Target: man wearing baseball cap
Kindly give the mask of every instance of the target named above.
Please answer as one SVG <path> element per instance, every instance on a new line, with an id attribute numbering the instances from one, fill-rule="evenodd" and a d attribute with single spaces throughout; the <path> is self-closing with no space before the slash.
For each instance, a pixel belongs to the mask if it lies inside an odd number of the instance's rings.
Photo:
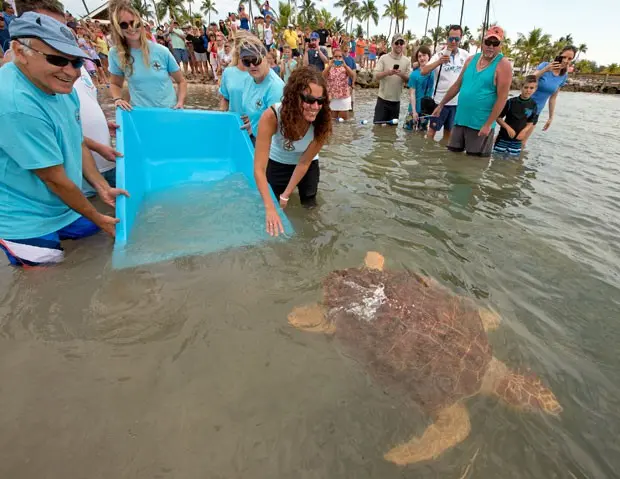
<path id="1" fill-rule="evenodd" d="M 11 264 L 26 267 L 60 262 L 64 256 L 60 241 L 64 239 L 76 239 L 95 234 L 100 228 L 114 236 L 116 219 L 98 212 L 80 191 L 83 176 L 93 185 L 104 202 L 113 206 L 118 195 L 127 193 L 110 187 L 98 171 L 91 154 L 83 141 L 77 93 L 73 90 L 73 84 L 80 76 L 80 69 L 86 55 L 78 46 L 72 32 L 63 24 L 49 16 L 34 12 L 26 12 L 10 24 L 11 48 L 15 60 L 0 69 L 0 127 L 0 163 L 3 167 L 0 171 L 0 247 L 7 255 Z"/>
<path id="2" fill-rule="evenodd" d="M 440 116 L 442 107 L 459 93 L 459 99 L 455 120 L 455 126 L 448 145 L 448 149 L 455 152 L 465 152 L 470 155 L 486 157 L 491 155 L 494 137 L 493 132 L 496 122 L 507 100 L 512 78 L 512 68 L 508 60 L 504 58 L 501 52 L 501 45 L 505 34 L 500 26 L 492 26 L 485 34 L 482 47 L 482 52 L 475 55 L 467 60 L 459 77 L 455 83 L 448 91 L 434 112 L 432 116 Z"/>
<path id="3" fill-rule="evenodd" d="M 392 43 L 392 48 L 390 53 L 381 56 L 377 62 L 374 72 L 375 77 L 379 82 L 379 89 L 374 116 L 374 122 L 387 122 L 399 118 L 400 108 L 400 100 L 403 88 L 408 81 L 409 75 L 411 68 L 411 62 L 409 58 L 403 54 L 405 42 L 403 36 L 397 33 L 393 36 Z"/>
<path id="4" fill-rule="evenodd" d="M 312 65 L 320 71 L 324 71 L 325 67 L 325 64 L 329 62 L 328 57 L 328 53 L 325 47 L 319 46 L 320 35 L 316 32 L 310 34 L 310 42 L 304 53 L 303 62 L 304 66 Z"/>

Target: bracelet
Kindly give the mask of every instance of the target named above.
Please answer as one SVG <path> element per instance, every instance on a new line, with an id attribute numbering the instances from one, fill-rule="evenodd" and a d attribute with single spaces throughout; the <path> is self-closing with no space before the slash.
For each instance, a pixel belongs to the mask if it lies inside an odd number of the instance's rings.
<path id="1" fill-rule="evenodd" d="M 279 199 L 283 201 L 288 202 L 289 200 L 289 198 L 287 197 L 282 196 L 284 195 L 280 195 Z"/>

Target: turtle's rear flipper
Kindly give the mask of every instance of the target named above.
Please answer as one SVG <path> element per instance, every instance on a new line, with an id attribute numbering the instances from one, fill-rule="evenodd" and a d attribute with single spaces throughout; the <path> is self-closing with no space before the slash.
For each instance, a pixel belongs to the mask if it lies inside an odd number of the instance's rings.
<path id="1" fill-rule="evenodd" d="M 288 323 L 295 327 L 302 330 L 312 332 L 333 333 L 335 329 L 333 325 L 326 320 L 324 308 L 318 304 L 313 304 L 294 308 L 288 316 Z"/>
<path id="2" fill-rule="evenodd" d="M 369 269 L 373 269 L 375 270 L 382 271 L 384 267 L 385 258 L 379 253 L 374 251 L 368 251 L 365 257 L 365 267 Z"/>
<path id="3" fill-rule="evenodd" d="M 463 404 L 455 404 L 440 411 L 434 423 L 427 428 L 421 438 L 414 437 L 408 442 L 394 448 L 384 455 L 384 459 L 399 465 L 404 465 L 434 459 L 448 449 L 463 441 L 469 434 L 471 429 L 468 412 Z"/>

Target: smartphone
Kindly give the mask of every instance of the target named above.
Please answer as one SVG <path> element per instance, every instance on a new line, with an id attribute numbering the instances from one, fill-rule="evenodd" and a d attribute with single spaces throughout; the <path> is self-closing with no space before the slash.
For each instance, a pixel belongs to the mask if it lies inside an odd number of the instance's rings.
<path id="1" fill-rule="evenodd" d="M 556 56 L 554 60 L 555 62 L 562 63 L 563 61 L 563 60 L 562 56 Z"/>
<path id="2" fill-rule="evenodd" d="M 399 64 L 394 64 L 393 69 L 395 70 L 399 70 Z"/>

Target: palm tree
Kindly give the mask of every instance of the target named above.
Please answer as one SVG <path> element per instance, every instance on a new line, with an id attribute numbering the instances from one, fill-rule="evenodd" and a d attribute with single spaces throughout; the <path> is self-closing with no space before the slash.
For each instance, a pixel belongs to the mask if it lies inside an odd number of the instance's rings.
<path id="1" fill-rule="evenodd" d="M 437 44 L 442 37 L 443 39 L 444 33 L 444 29 L 440 27 L 439 28 L 431 29 L 428 30 L 428 34 L 430 34 L 430 38 L 434 44 Z"/>
<path id="2" fill-rule="evenodd" d="M 363 27 L 359 24 L 358 24 L 355 29 L 354 34 L 355 32 L 355 38 L 358 38 L 363 35 Z"/>
<path id="3" fill-rule="evenodd" d="M 406 7 L 403 0 L 403 3 L 397 3 L 396 14 L 396 24 L 398 25 L 398 21 L 402 21 L 401 28 L 401 34 L 404 30 L 405 19 L 408 18 L 405 12 L 406 12 Z"/>
<path id="4" fill-rule="evenodd" d="M 202 11 L 208 18 L 208 24 L 212 23 L 211 22 L 211 14 L 212 12 L 216 14 L 220 13 L 219 12 L 215 7 L 215 1 L 213 0 L 203 0 L 203 2 L 200 7 Z"/>
<path id="5" fill-rule="evenodd" d="M 141 18 L 148 19 L 153 17 L 153 13 L 149 6 L 146 3 L 146 1 L 140 0 L 133 0 L 131 5 L 139 14 Z"/>
<path id="6" fill-rule="evenodd" d="M 526 36 L 521 33 L 518 34 L 518 39 L 515 46 L 519 53 L 521 65 L 527 68 L 530 62 L 531 61 L 541 55 L 541 51 L 550 46 L 550 34 L 543 34 L 543 33 L 541 28 L 536 28 L 531 31 Z"/>
<path id="7" fill-rule="evenodd" d="M 585 54 L 587 52 L 588 48 L 586 44 L 580 44 L 577 48 L 577 54 L 575 59 L 575 63 L 578 60 L 580 53 L 584 53 Z"/>
<path id="8" fill-rule="evenodd" d="M 302 23 L 308 26 L 313 23 L 316 13 L 316 8 L 314 4 L 313 0 L 302 0 L 300 7 L 300 15 L 302 19 Z"/>
<path id="9" fill-rule="evenodd" d="M 192 15 L 191 20 L 192 25 L 194 25 L 198 27 L 200 27 L 204 22 L 203 18 L 201 14 L 197 12 L 196 12 Z"/>
<path id="10" fill-rule="evenodd" d="M 316 22 L 323 21 L 325 24 L 325 28 L 329 30 L 333 30 L 335 25 L 336 19 L 332 15 L 327 9 L 323 8 L 316 12 Z"/>
<path id="11" fill-rule="evenodd" d="M 614 74 L 620 72 L 620 66 L 616 63 L 612 63 L 606 67 L 604 71 L 605 73 Z"/>
<path id="12" fill-rule="evenodd" d="M 428 25 L 430 13 L 432 9 L 438 8 L 440 4 L 440 0 L 422 0 L 418 5 L 419 8 L 422 8 L 427 10 L 427 15 L 426 22 L 424 30 L 425 34 L 428 32 Z"/>
<path id="13" fill-rule="evenodd" d="M 351 21 L 351 30 L 353 27 L 353 20 L 356 16 L 356 12 L 359 8 L 359 4 L 357 0 L 338 0 L 334 5 L 334 7 L 341 8 L 343 9 L 343 16 L 345 23 L 345 28 L 349 21 Z"/>
<path id="14" fill-rule="evenodd" d="M 279 9 L 279 14 L 277 19 L 276 24 L 278 31 L 284 31 L 287 27 L 290 22 L 291 14 L 291 6 L 288 2 L 286 3 L 279 0 L 278 11 Z"/>
<path id="15" fill-rule="evenodd" d="M 463 29 L 461 48 L 466 49 L 464 50 L 469 50 L 473 37 L 472 33 L 468 26 L 464 26 Z"/>
<path id="16" fill-rule="evenodd" d="M 369 27 L 371 18 L 376 26 L 379 20 L 379 14 L 374 0 L 363 0 L 360 10 L 361 17 L 360 20 L 367 20 L 367 31 L 366 31 L 368 38 L 370 38 Z"/>
<path id="17" fill-rule="evenodd" d="M 182 0 L 160 0 L 156 5 L 156 13 L 159 18 L 164 18 L 167 14 L 170 18 L 170 20 L 176 19 L 178 20 L 182 13 L 183 8 L 182 4 Z"/>
<path id="18" fill-rule="evenodd" d="M 389 27 L 388 38 L 392 37 L 391 36 L 393 19 L 397 18 L 398 10 L 399 0 L 388 0 L 388 2 L 385 6 L 384 10 L 383 17 L 390 17 L 390 23 Z"/>

